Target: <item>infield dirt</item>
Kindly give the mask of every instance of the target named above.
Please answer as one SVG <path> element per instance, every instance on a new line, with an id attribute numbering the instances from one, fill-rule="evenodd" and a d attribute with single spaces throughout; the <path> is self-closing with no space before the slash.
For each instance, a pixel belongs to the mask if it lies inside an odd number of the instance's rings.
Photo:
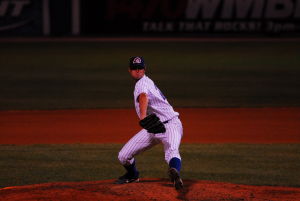
<path id="1" fill-rule="evenodd" d="M 68 110 L 46 111 L 0 111 L 0 144 L 59 144 L 82 143 L 124 143 L 134 135 L 140 129 L 134 109 L 104 109 L 102 110 Z M 300 143 L 300 108 L 226 108 L 214 109 L 192 108 L 179 108 L 180 118 L 183 122 L 184 130 L 183 143 Z"/>
<path id="2" fill-rule="evenodd" d="M 203 201 L 267 201 L 300 201 L 300 189 L 298 188 L 277 187 L 263 186 L 254 186 L 240 185 L 207 181 L 197 181 L 189 180 L 185 181 L 185 188 L 179 192 L 175 190 L 168 180 L 156 179 L 142 179 L 139 183 L 123 184 L 121 185 L 113 184 L 113 180 L 109 180 L 89 182 L 67 183 L 50 183 L 27 186 L 11 187 L 0 189 L 0 200 L 13 201 L 25 200 L 28 201 L 42 200 L 61 201 L 93 201 L 97 200 L 114 201 L 124 200 L 139 201 L 153 200 L 160 201 L 192 200 Z"/>

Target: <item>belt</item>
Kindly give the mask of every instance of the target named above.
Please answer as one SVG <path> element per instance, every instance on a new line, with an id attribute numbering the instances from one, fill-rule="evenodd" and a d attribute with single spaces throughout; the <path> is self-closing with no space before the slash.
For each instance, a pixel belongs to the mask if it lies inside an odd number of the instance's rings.
<path id="1" fill-rule="evenodd" d="M 166 124 L 172 120 L 177 117 L 179 120 L 179 116 L 175 116 L 174 118 L 167 120 L 161 123 Z"/>

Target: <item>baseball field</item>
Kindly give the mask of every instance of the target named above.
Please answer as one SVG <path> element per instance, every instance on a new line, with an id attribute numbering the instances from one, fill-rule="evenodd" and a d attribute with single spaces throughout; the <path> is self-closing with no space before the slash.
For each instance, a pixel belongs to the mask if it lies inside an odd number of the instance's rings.
<path id="1" fill-rule="evenodd" d="M 300 42 L 275 40 L 267 41 L 204 41 L 96 41 L 0 42 L 0 49 L 0 182 L 0 200 L 254 200 L 300 200 L 300 67 Z M 141 172 L 141 182 L 127 185 L 114 185 L 113 180 L 125 172 L 117 160 L 118 152 L 126 141 L 139 130 L 138 121 L 133 106 L 133 82 L 127 72 L 128 58 L 135 55 L 143 55 L 148 66 L 147 73 L 158 85 L 178 112 L 183 123 L 184 133 L 180 149 L 183 160 L 182 176 L 185 186 L 183 191 L 177 192 L 167 179 L 167 165 L 164 161 L 162 146 L 158 146 L 137 157 L 138 167 Z"/>

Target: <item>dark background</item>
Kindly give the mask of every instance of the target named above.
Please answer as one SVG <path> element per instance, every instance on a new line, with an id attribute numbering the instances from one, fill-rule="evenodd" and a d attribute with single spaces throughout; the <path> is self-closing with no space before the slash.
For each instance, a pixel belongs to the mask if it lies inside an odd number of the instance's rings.
<path id="1" fill-rule="evenodd" d="M 12 0 L 0 0 L 0 6 L 4 7 L 4 2 L 10 2 L 4 13 L 0 14 L 0 35 L 1 37 L 28 36 L 45 36 L 43 29 L 43 8 L 49 9 L 50 30 L 50 35 L 46 36 L 61 37 L 70 37 L 74 36 L 93 37 L 141 37 L 145 36 L 150 37 L 236 37 L 292 37 L 299 36 L 300 30 L 299 0 L 287 0 L 292 7 L 291 13 L 281 17 L 266 17 L 268 5 L 273 1 L 262 0 L 263 4 L 261 16 L 255 18 L 251 17 L 254 9 L 254 4 L 247 8 L 239 7 L 240 9 L 244 9 L 246 13 L 239 17 L 237 13 L 244 13 L 235 6 L 229 8 L 231 17 L 227 18 L 222 17 L 222 13 L 228 0 L 222 0 L 218 3 L 214 14 L 208 18 L 203 13 L 209 10 L 207 5 L 200 7 L 197 16 L 193 19 L 186 19 L 188 0 L 123 0 L 79 1 L 79 10 L 80 16 L 79 21 L 80 27 L 80 31 L 79 35 L 72 32 L 72 22 L 73 18 L 72 5 L 77 0 L 53 0 L 49 1 L 37 0 L 28 0 L 29 4 L 24 6 L 19 16 L 11 16 L 15 5 Z M 179 29 L 182 23 L 198 25 L 196 24 L 210 23 L 208 29 Z M 20 22 L 25 19 L 30 19 L 30 23 L 20 26 L 3 30 L 1 27 Z M 274 12 L 280 13 L 287 7 L 280 3 L 275 4 Z M 260 27 L 255 29 L 241 28 L 252 23 Z M 226 23 L 227 28 L 216 29 L 216 25 Z M 172 30 L 165 30 L 166 24 L 172 24 Z M 152 28 L 144 29 L 145 23 L 150 23 Z M 271 24 L 276 24 L 276 28 L 268 28 Z"/>

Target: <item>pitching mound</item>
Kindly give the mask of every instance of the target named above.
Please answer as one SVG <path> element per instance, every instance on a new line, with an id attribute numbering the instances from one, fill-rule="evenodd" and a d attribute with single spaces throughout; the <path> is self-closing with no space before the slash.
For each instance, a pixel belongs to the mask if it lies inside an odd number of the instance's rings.
<path id="1" fill-rule="evenodd" d="M 268 200 L 277 201 L 300 201 L 300 188 L 260 186 L 250 186 L 216 182 L 184 180 L 185 188 L 179 192 L 175 190 L 168 180 L 164 179 L 143 179 L 138 183 L 125 184 L 121 185 L 113 184 L 113 180 L 108 180 L 91 182 L 53 183 L 40 184 L 27 186 L 11 187 L 0 189 L 0 200 L 11 201 L 24 200 L 28 201 L 39 200 L 49 200 L 54 201 L 58 200 L 69 201 L 88 201 L 103 200 L 107 201 L 111 200 L 115 201 L 124 200 L 154 200 L 158 201 L 175 200 L 181 200 L 230 201 L 241 201 L 245 200 L 258 201 L 264 201 Z"/>

